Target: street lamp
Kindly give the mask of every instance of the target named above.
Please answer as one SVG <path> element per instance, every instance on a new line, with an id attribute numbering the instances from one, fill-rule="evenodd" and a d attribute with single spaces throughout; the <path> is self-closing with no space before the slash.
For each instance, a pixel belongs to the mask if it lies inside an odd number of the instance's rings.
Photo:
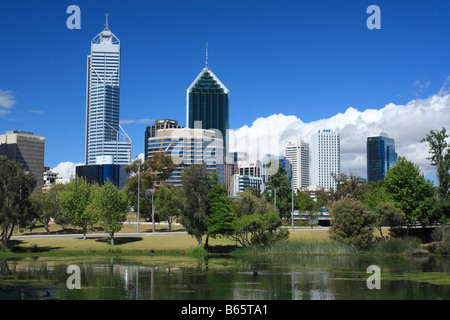
<path id="1" fill-rule="evenodd" d="M 152 232 L 155 232 L 155 227 L 154 210 L 154 195 L 155 189 L 149 189 L 147 190 L 151 193 L 152 197 L 152 223 L 153 227 L 152 228 Z"/>
<path id="2" fill-rule="evenodd" d="M 140 160 L 139 160 L 138 177 L 138 201 L 137 206 L 138 204 L 137 211 L 137 233 L 139 233 L 139 229 L 140 211 L 140 206 L 139 208 L 140 202 Z M 138 157 L 136 154 L 136 159 L 138 159 Z"/>

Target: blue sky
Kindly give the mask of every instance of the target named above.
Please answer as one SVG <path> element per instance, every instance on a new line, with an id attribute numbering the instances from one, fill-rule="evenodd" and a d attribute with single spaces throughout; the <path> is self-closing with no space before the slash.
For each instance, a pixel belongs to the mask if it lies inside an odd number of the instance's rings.
<path id="1" fill-rule="evenodd" d="M 193 0 L 146 1 L 129 0 L 112 1 L 1 1 L 0 6 L 0 126 L 0 133 L 12 129 L 31 131 L 46 138 L 45 166 L 54 167 L 63 161 L 83 162 L 85 149 L 86 56 L 90 53 L 90 41 L 104 28 L 105 12 L 109 13 L 110 30 L 121 40 L 121 120 L 126 120 L 122 126 L 134 142 L 133 154 L 143 153 L 145 127 L 157 119 L 172 118 L 185 125 L 186 90 L 205 65 L 205 42 L 209 43 L 209 66 L 230 91 L 230 129 L 251 125 L 259 117 L 268 117 L 274 114 L 293 115 L 305 123 L 328 119 L 351 108 L 363 112 L 368 109 L 381 109 L 388 104 L 405 105 L 416 99 L 426 99 L 441 91 L 450 75 L 450 4 L 447 0 L 415 1 L 358 1 L 242 0 L 215 1 Z M 381 30 L 370 30 L 366 27 L 367 7 L 374 4 L 381 8 Z M 81 30 L 68 30 L 66 8 L 73 3 L 81 8 Z"/>

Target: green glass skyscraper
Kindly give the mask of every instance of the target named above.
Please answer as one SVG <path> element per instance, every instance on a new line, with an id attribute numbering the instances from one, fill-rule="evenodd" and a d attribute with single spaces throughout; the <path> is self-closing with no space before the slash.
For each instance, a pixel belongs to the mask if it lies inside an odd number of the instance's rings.
<path id="1" fill-rule="evenodd" d="M 187 96 L 186 115 L 187 117 L 186 124 L 188 128 L 193 128 L 197 127 L 203 129 L 218 129 L 222 135 L 224 143 L 224 151 L 227 155 L 227 131 L 229 128 L 229 91 L 217 77 L 209 68 L 208 63 L 208 50 L 206 50 L 206 66 L 200 73 L 187 90 Z"/>

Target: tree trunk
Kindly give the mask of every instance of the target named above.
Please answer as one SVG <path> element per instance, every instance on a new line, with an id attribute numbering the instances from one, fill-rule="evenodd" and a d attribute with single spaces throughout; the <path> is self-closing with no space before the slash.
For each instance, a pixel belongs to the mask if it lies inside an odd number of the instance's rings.
<path id="1" fill-rule="evenodd" d="M 200 236 L 201 237 L 197 237 L 198 245 L 198 247 L 202 247 L 203 246 L 202 241 L 202 237 Z"/>
<path id="2" fill-rule="evenodd" d="M 111 240 L 111 246 L 114 246 L 114 233 L 112 233 L 110 234 Z"/>

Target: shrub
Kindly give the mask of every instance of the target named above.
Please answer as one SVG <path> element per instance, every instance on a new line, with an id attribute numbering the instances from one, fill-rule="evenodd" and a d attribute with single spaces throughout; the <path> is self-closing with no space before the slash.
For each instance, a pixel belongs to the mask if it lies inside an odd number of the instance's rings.
<path id="1" fill-rule="evenodd" d="M 333 218 L 331 222 L 331 226 L 329 230 L 330 236 L 331 239 L 344 244 L 353 246 L 359 249 L 368 247 L 374 239 L 372 225 L 374 221 L 374 215 L 369 211 L 358 201 L 354 199 L 346 198 L 341 200 L 334 202 L 331 209 L 331 214 Z"/>

